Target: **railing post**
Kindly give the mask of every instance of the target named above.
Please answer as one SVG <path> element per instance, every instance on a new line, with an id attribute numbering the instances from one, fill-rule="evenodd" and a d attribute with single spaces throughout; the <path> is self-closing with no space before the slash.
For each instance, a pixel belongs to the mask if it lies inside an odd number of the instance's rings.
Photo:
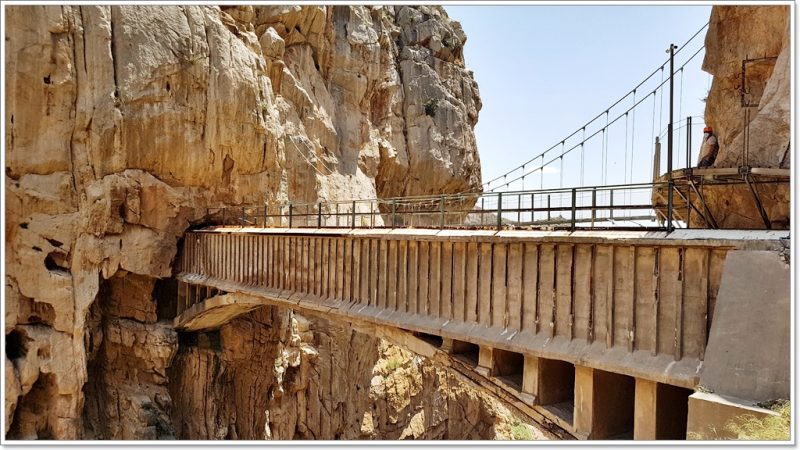
<path id="1" fill-rule="evenodd" d="M 614 214 L 613 216 L 614 208 L 614 189 L 610 189 L 609 192 L 610 199 L 609 200 L 609 218 L 612 222 L 614 219 Z"/>
<path id="2" fill-rule="evenodd" d="M 517 219 L 518 225 L 521 221 L 521 198 L 522 194 L 518 194 L 517 203 L 517 211 L 518 221 Z"/>
<path id="3" fill-rule="evenodd" d="M 321 228 L 322 222 L 322 202 L 319 202 L 318 204 L 317 223 L 317 228 Z"/>
<path id="4" fill-rule="evenodd" d="M 356 201 L 353 201 L 352 204 L 352 223 L 351 228 L 355 228 L 356 226 Z"/>
<path id="5" fill-rule="evenodd" d="M 674 53 L 677 48 L 675 44 L 670 44 L 668 51 L 670 55 L 670 71 L 669 84 L 670 92 L 669 107 L 668 140 L 667 169 L 669 184 L 669 190 L 667 198 L 668 205 L 667 206 L 668 213 L 667 222 L 667 228 L 668 232 L 673 232 L 673 219 L 672 215 L 673 205 L 673 182 L 672 178 L 673 164 L 673 145 L 674 141 L 673 130 L 674 86 Z"/>
<path id="6" fill-rule="evenodd" d="M 391 223 L 391 229 L 395 228 L 396 218 L 396 204 L 395 200 L 391 200 L 391 215 L 390 219 Z"/>
<path id="7" fill-rule="evenodd" d="M 549 193 L 547 196 L 547 221 L 549 222 L 551 219 L 551 196 Z"/>
<path id="8" fill-rule="evenodd" d="M 592 192 L 592 206 L 591 219 L 591 223 L 592 227 L 594 227 L 596 219 L 596 187 L 593 187 Z"/>
<path id="9" fill-rule="evenodd" d="M 668 193 L 667 216 L 667 231 L 670 232 L 674 231 L 672 218 L 673 216 L 673 197 L 674 181 L 670 173 L 668 181 L 668 189 L 669 189 Z"/>
<path id="10" fill-rule="evenodd" d="M 502 192 L 498 194 L 497 215 L 497 230 L 501 230 L 502 228 Z"/>
<path id="11" fill-rule="evenodd" d="M 653 176 L 652 181 L 655 183 L 660 176 L 660 167 L 661 143 L 658 136 L 655 138 L 653 160 Z"/>
<path id="12" fill-rule="evenodd" d="M 444 229 L 445 219 L 445 210 L 444 206 L 445 198 L 446 197 L 442 196 L 440 198 L 440 229 Z"/>
<path id="13" fill-rule="evenodd" d="M 571 197 L 572 197 L 571 208 L 571 231 L 575 231 L 576 227 L 576 201 L 577 199 L 576 194 L 577 196 L 576 188 L 572 188 Z"/>
<path id="14" fill-rule="evenodd" d="M 686 167 L 687 169 L 691 167 L 691 163 L 690 159 L 691 155 L 691 151 L 692 129 L 692 117 L 688 115 L 687 119 L 687 123 L 686 125 L 687 131 L 686 154 Z"/>
<path id="15" fill-rule="evenodd" d="M 338 229 L 339 225 L 339 203 L 335 203 L 335 225 Z"/>
<path id="16" fill-rule="evenodd" d="M 268 226 L 268 207 L 266 203 L 264 206 L 264 228 L 267 228 Z"/>
<path id="17" fill-rule="evenodd" d="M 246 218 L 246 213 L 244 205 L 242 208 L 242 211 L 241 226 L 239 227 L 243 228 L 245 224 Z"/>
<path id="18" fill-rule="evenodd" d="M 289 203 L 288 208 L 288 222 L 289 228 L 292 228 L 293 223 L 293 204 L 291 203 Z"/>
<path id="19" fill-rule="evenodd" d="M 687 208 L 687 212 L 686 221 L 685 225 L 687 229 L 691 228 L 690 224 L 691 220 L 691 206 L 692 206 L 690 202 L 691 193 L 689 190 L 686 197 Z"/>
<path id="20" fill-rule="evenodd" d="M 532 193 L 530 194 L 531 206 L 531 224 L 532 226 L 535 221 L 535 209 L 534 194 Z"/>
<path id="21" fill-rule="evenodd" d="M 485 201 L 485 197 L 481 196 L 481 214 L 480 212 L 481 227 L 485 226 L 484 225 L 484 218 L 485 204 L 484 199 Z"/>

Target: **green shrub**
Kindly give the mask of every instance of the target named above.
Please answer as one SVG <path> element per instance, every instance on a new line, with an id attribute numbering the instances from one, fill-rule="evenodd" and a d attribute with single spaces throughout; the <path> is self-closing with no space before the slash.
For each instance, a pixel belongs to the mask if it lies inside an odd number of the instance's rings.
<path id="1" fill-rule="evenodd" d="M 387 376 L 399 368 L 402 364 L 403 363 L 399 360 L 394 358 L 388 360 L 386 366 L 385 365 L 386 372 L 386 376 Z"/>
<path id="2" fill-rule="evenodd" d="M 514 440 L 533 440 L 534 436 L 530 428 L 523 423 L 517 420 L 516 419 L 512 425 L 512 435 Z"/>

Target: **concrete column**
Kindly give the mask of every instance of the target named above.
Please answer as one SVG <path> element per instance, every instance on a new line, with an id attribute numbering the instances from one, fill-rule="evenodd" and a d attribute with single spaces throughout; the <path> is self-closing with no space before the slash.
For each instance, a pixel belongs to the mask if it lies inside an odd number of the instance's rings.
<path id="1" fill-rule="evenodd" d="M 187 287 L 188 287 L 187 304 L 187 308 L 191 307 L 197 303 L 197 286 L 192 284 L 188 284 Z"/>
<path id="2" fill-rule="evenodd" d="M 593 428 L 594 387 L 594 378 L 593 374 L 594 370 L 591 368 L 575 365 L 575 385 L 574 383 L 575 397 L 573 423 L 575 432 L 583 437 L 588 438 Z"/>
<path id="3" fill-rule="evenodd" d="M 536 404 L 538 391 L 539 379 L 539 364 L 540 358 L 533 356 L 525 355 L 524 360 L 522 391 L 522 397 L 525 402 L 531 405 Z"/>
<path id="4" fill-rule="evenodd" d="M 634 440 L 653 440 L 657 439 L 657 397 L 658 383 L 653 381 L 637 378 L 635 382 L 634 432 Z"/>
<path id="5" fill-rule="evenodd" d="M 453 353 L 454 345 L 454 341 L 452 338 L 442 337 L 442 344 L 440 348 L 440 350 L 441 350 L 447 353 Z"/>
<path id="6" fill-rule="evenodd" d="M 581 366 L 575 366 L 575 395 L 574 424 L 576 433 L 590 439 L 605 439 L 629 432 L 633 427 L 635 382 L 633 378 L 627 376 Z"/>
<path id="7" fill-rule="evenodd" d="M 687 411 L 691 390 L 642 379 L 636 379 L 634 418 L 634 439 L 641 440 L 659 440 L 663 439 L 676 440 L 686 439 Z"/>
<path id="8" fill-rule="evenodd" d="M 186 290 L 188 285 L 186 283 L 179 281 L 178 284 L 178 291 L 177 289 L 178 296 L 177 303 L 178 307 L 177 310 L 177 314 L 180 315 L 186 308 Z"/>
<path id="9" fill-rule="evenodd" d="M 479 357 L 478 366 L 475 370 L 482 375 L 487 376 L 491 375 L 494 367 L 494 352 L 492 347 L 480 346 L 479 353 Z"/>

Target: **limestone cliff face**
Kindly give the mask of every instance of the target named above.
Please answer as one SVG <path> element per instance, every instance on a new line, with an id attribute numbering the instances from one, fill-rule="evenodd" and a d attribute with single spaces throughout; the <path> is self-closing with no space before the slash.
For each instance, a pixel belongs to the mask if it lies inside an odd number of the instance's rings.
<path id="1" fill-rule="evenodd" d="M 76 438 L 263 437 L 267 404 L 233 398 L 219 413 L 203 409 L 210 422 L 236 415 L 236 428 L 189 423 L 179 413 L 187 399 L 174 397 L 175 377 L 187 376 L 187 361 L 210 364 L 211 375 L 236 380 L 239 373 L 272 372 L 274 347 L 210 355 L 179 343 L 165 306 L 173 293 L 168 283 L 180 238 L 189 225 L 203 223 L 208 206 L 479 191 L 480 167 L 473 131 L 481 105 L 476 83 L 463 63 L 464 31 L 438 7 L 258 6 L 14 6 L 6 9 L 6 247 L 6 435 L 10 438 Z M 248 319 L 255 342 L 275 343 L 288 321 Z M 253 389 L 273 389 L 273 379 L 253 377 Z M 312 436 L 299 426 L 279 436 Z M 378 351 L 374 342 L 363 350 L 367 362 Z M 366 362 L 349 373 L 371 370 Z M 291 415 L 279 407 L 282 422 Z"/>
<path id="2" fill-rule="evenodd" d="M 748 154 L 746 164 L 755 167 L 789 167 L 790 111 L 791 100 L 790 45 L 790 10 L 788 6 L 713 6 L 709 26 L 705 41 L 706 53 L 702 68 L 713 75 L 713 82 L 706 101 L 705 122 L 714 128 L 720 142 L 720 150 L 715 163 L 715 167 L 735 167 L 745 164 L 744 152 L 745 138 L 745 109 L 742 105 L 741 89 L 744 84 L 746 104 L 756 105 L 750 108 Z M 754 60 L 746 64 L 744 83 L 742 74 L 742 62 L 746 59 Z"/>
<path id="3" fill-rule="evenodd" d="M 705 123 L 712 126 L 717 136 L 720 147 L 714 167 L 790 168 L 791 93 L 790 48 L 790 19 L 788 6 L 735 6 L 713 6 L 705 40 L 706 52 L 702 68 L 714 76 L 706 102 Z M 765 223 L 753 199 L 753 194 L 745 184 L 734 186 L 702 187 L 706 207 L 720 228 L 765 228 Z M 769 183 L 775 179 L 760 177 L 755 189 L 773 228 L 788 229 L 790 220 L 790 191 L 788 183 Z M 698 213 L 692 216 L 692 226 L 708 226 Z M 743 60 L 745 64 L 744 77 L 742 73 Z"/>
<path id="4" fill-rule="evenodd" d="M 182 347 L 170 369 L 170 390 L 174 404 L 176 435 L 182 438 L 211 439 L 491 439 L 511 439 L 515 416 L 496 400 L 469 388 L 453 375 L 422 358 L 374 337 L 354 331 L 350 326 L 316 318 L 306 318 L 284 308 L 266 307 L 224 325 L 217 336 L 199 339 L 195 345 Z M 258 414 L 242 414 L 253 410 Z"/>

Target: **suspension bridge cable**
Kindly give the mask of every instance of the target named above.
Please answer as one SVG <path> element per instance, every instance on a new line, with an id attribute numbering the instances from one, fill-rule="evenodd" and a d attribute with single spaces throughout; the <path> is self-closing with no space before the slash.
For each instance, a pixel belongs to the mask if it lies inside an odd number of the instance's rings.
<path id="1" fill-rule="evenodd" d="M 582 138 L 583 140 L 581 144 L 581 154 L 580 175 L 580 185 L 584 185 L 584 158 L 585 148 L 583 144 L 584 141 L 585 143 L 585 127 L 583 130 L 583 134 Z"/>
<path id="2" fill-rule="evenodd" d="M 660 91 L 659 116 L 659 127 L 657 128 L 661 129 L 662 124 L 663 112 L 663 100 L 664 92 L 662 88 Z M 663 84 L 663 66 L 662 68 L 662 86 Z"/>
<path id="3" fill-rule="evenodd" d="M 607 130 L 609 126 L 609 112 L 607 109 L 606 114 L 606 125 L 603 129 L 603 137 L 605 141 L 604 167 L 603 180 L 603 184 L 606 184 L 607 180 L 608 170 L 608 137 L 609 133 Z"/>
<path id="4" fill-rule="evenodd" d="M 661 129 L 659 136 L 659 138 L 662 138 L 666 136 L 668 132 L 668 126 Z M 693 119 L 699 119 L 703 120 L 704 118 L 703 116 L 695 115 L 693 116 L 689 116 Z M 685 122 L 685 118 L 681 120 L 679 120 L 675 123 L 679 124 Z M 704 125 L 701 123 L 693 123 L 692 126 L 699 126 Z M 678 128 L 674 128 L 675 131 Z"/>
<path id="5" fill-rule="evenodd" d="M 628 133 L 629 135 L 628 128 L 628 111 L 625 114 L 625 126 L 624 149 L 624 157 L 623 180 L 626 185 L 628 181 L 628 165 L 627 167 L 628 159 Z"/>
<path id="6" fill-rule="evenodd" d="M 565 140 L 561 142 L 562 148 L 561 157 L 560 166 L 561 164 L 560 170 L 560 174 L 559 172 L 560 178 L 559 187 L 563 187 L 563 160 L 565 145 Z"/>
<path id="7" fill-rule="evenodd" d="M 587 122 L 581 127 L 577 129 L 561 141 L 567 141 L 587 126 L 591 124 L 603 115 L 620 103 L 632 93 L 643 85 L 661 70 L 663 85 L 663 74 L 664 66 L 670 61 L 668 60 L 663 63 L 632 89 L 607 108 L 605 112 L 599 114 Z M 710 24 L 707 22 L 699 29 L 685 42 L 675 51 L 674 55 L 677 55 L 693 40 Z M 483 183 L 484 186 L 488 186 L 501 178 L 505 178 L 505 175 L 510 175 L 523 167 L 521 165 L 487 182 Z M 524 165 L 534 162 L 537 158 L 542 157 L 547 153 L 555 149 L 560 144 L 555 144 L 543 152 L 526 161 Z"/>
<path id="8" fill-rule="evenodd" d="M 678 117 L 682 119 L 682 101 L 683 79 L 683 68 L 681 68 L 680 71 L 679 106 Z M 679 146 L 682 141 L 682 132 L 679 128 L 678 133 L 678 139 L 676 142 Z M 677 160 L 677 167 L 681 167 L 680 162 L 680 157 L 682 152 L 678 151 Z M 676 148 L 675 144 L 672 146 Z"/>
<path id="9" fill-rule="evenodd" d="M 634 159 L 635 137 L 636 129 L 635 127 L 636 111 L 634 108 L 632 116 L 632 125 L 631 144 L 631 148 L 630 171 L 630 176 L 629 178 L 630 182 L 633 182 L 633 169 Z M 634 101 L 635 99 L 635 92 L 634 94 Z"/>
<path id="10" fill-rule="evenodd" d="M 540 177 L 540 190 L 543 189 L 543 176 L 544 172 L 542 171 L 541 170 Z M 542 163 L 544 163 L 544 155 L 540 155 L 542 156 Z"/>
<path id="11" fill-rule="evenodd" d="M 652 145 L 651 149 L 650 160 L 650 170 L 648 176 L 653 173 L 653 169 L 655 153 L 655 141 L 654 143 L 655 135 L 655 123 L 656 101 L 656 92 L 655 89 L 652 93 L 653 97 L 653 110 L 651 124 L 651 135 L 650 144 Z"/>
<path id="12" fill-rule="evenodd" d="M 538 170 L 542 170 L 551 163 L 569 153 L 580 146 L 580 143 L 579 143 L 565 150 L 562 147 L 562 154 L 553 158 L 546 163 L 523 174 L 522 176 L 532 173 Z M 635 103 L 632 107 L 618 115 L 614 120 L 610 121 L 606 127 L 612 125 L 625 116 L 643 102 L 648 97 L 645 97 Z M 705 48 L 702 46 L 688 59 L 684 63 L 678 70 L 682 69 L 685 66 Z M 500 187 L 508 187 L 508 185 L 520 179 L 521 176 L 518 177 L 506 182 L 502 185 L 496 187 L 489 190 L 489 192 L 493 192 Z M 595 132 L 583 141 L 586 142 L 601 133 L 606 128 L 603 128 Z M 657 89 L 661 88 L 670 79 L 668 79 L 655 88 Z M 562 144 L 566 141 L 563 141 L 558 144 Z M 542 156 L 544 162 L 543 154 L 538 156 Z"/>

